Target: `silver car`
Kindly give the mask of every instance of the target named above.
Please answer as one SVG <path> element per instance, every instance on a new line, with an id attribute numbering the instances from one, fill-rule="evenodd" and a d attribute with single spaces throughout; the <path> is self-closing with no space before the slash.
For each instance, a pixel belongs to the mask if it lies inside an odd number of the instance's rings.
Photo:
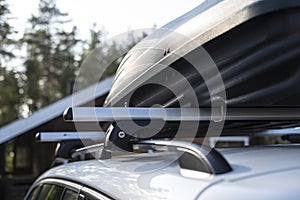
<path id="1" fill-rule="evenodd" d="M 73 151 L 69 158 L 63 158 L 61 163 L 70 162 L 52 168 L 39 177 L 28 192 L 25 200 L 66 199 L 201 199 L 206 200 L 229 199 L 283 199 L 296 200 L 300 199 L 300 145 L 299 116 L 300 98 L 299 92 L 300 76 L 299 50 L 300 40 L 300 0 L 213 0 L 207 1 L 148 36 L 127 53 L 118 70 L 111 90 L 102 108 L 68 108 L 64 114 L 64 120 L 74 122 L 100 122 L 101 128 L 106 131 L 104 143 L 99 143 Z M 251 146 L 235 147 L 228 143 L 232 136 L 249 137 Z M 226 148 L 218 148 L 208 145 L 213 137 L 226 140 Z M 264 138 L 268 136 L 275 137 L 278 144 L 265 145 Z M 85 157 L 91 158 L 91 154 L 95 159 L 84 161 Z"/>
<path id="2" fill-rule="evenodd" d="M 232 169 L 221 174 L 215 174 L 212 172 L 203 172 L 192 169 L 195 166 L 186 166 L 183 169 L 178 161 L 178 155 L 173 152 L 167 152 L 147 153 L 113 157 L 112 159 L 106 160 L 96 160 L 75 162 L 59 166 L 49 170 L 38 179 L 33 186 L 25 199 L 205 199 L 203 200 L 219 199 L 299 199 L 300 195 L 300 161 L 299 157 L 300 149 L 298 145 L 281 145 L 279 146 L 265 146 L 233 148 L 217 149 L 220 153 L 230 164 Z"/>

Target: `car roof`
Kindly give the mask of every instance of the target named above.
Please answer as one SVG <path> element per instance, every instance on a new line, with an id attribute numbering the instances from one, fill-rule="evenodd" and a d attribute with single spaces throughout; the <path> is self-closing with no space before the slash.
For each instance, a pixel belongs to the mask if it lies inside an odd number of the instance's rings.
<path id="1" fill-rule="evenodd" d="M 197 180 L 187 178 L 180 176 L 180 169 L 176 161 L 176 154 L 172 153 L 155 153 L 153 154 L 138 154 L 134 155 L 117 157 L 106 160 L 97 160 L 76 162 L 64 165 L 51 169 L 39 178 L 39 180 L 46 178 L 58 178 L 70 180 L 86 185 L 117 199 L 159 199 L 164 198 L 168 199 L 173 196 L 191 199 L 196 197 L 200 190 L 210 183 L 207 183 L 202 187 L 197 184 Z M 189 194 L 183 194 L 179 191 L 193 189 Z"/>
<path id="2" fill-rule="evenodd" d="M 216 184 L 208 190 L 203 191 L 201 195 L 201 199 L 212 199 L 216 200 L 228 197 L 231 199 L 265 199 L 263 200 L 272 199 L 299 199 L 300 193 L 299 189 L 300 183 L 300 160 L 299 155 L 300 145 L 287 145 L 260 147 L 252 147 L 237 150 L 231 149 L 223 151 L 223 155 L 229 160 L 233 168 L 233 172 L 223 176 L 225 178 L 218 184 Z"/>
<path id="3" fill-rule="evenodd" d="M 228 160 L 234 171 L 220 175 L 210 175 L 188 170 L 181 169 L 176 161 L 177 155 L 171 152 L 156 153 L 150 154 L 136 154 L 117 157 L 106 160 L 96 160 L 75 162 L 57 167 L 50 170 L 40 177 L 39 180 L 51 177 L 70 180 L 76 182 L 89 186 L 115 198 L 129 199 L 163 199 L 161 198 L 170 199 L 195 199 L 208 188 L 213 185 L 217 185 L 219 190 L 227 188 L 229 184 L 232 188 L 242 188 L 241 191 L 246 191 L 251 192 L 264 188 L 264 193 L 288 188 L 291 195 L 297 193 L 299 184 L 294 184 L 300 180 L 300 160 L 299 156 L 300 150 L 300 145 L 290 145 L 286 146 L 249 147 L 239 148 L 231 148 L 219 149 L 222 155 Z M 236 192 L 237 190 L 232 189 L 228 191 Z"/>

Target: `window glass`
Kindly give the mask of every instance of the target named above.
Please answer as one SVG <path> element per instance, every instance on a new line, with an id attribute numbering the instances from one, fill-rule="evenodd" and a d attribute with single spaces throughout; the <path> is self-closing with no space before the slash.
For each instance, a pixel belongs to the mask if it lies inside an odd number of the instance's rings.
<path id="1" fill-rule="evenodd" d="M 41 186 L 36 187 L 33 191 L 32 190 L 28 198 L 28 200 L 36 200 L 38 196 Z"/>
<path id="2" fill-rule="evenodd" d="M 16 154 L 16 160 L 15 158 L 16 163 L 14 164 L 16 164 L 16 168 L 26 168 L 30 167 L 31 162 L 30 164 L 29 159 L 30 161 L 29 154 L 29 148 L 25 146 L 16 146 L 15 150 Z"/>
<path id="3" fill-rule="evenodd" d="M 63 192 L 63 188 L 59 186 L 47 184 L 44 184 L 41 191 L 38 199 L 41 200 L 56 200 L 60 199 L 61 196 Z"/>
<path id="4" fill-rule="evenodd" d="M 91 196 L 86 196 L 85 200 L 97 200 L 97 199 Z"/>
<path id="5" fill-rule="evenodd" d="M 8 173 L 13 173 L 14 169 L 14 159 L 15 155 L 14 148 L 14 143 L 9 143 L 5 145 L 5 172 Z"/>
<path id="6" fill-rule="evenodd" d="M 67 189 L 64 194 L 63 200 L 76 200 L 77 198 L 78 193 L 74 191 Z"/>
<path id="7" fill-rule="evenodd" d="M 8 174 L 29 174 L 31 173 L 33 168 L 32 165 L 33 159 L 31 145 L 32 141 L 28 139 L 31 139 L 29 138 L 22 138 L 15 141 L 8 143 L 7 142 L 4 146 L 4 160 L 5 158 L 4 172 Z"/>

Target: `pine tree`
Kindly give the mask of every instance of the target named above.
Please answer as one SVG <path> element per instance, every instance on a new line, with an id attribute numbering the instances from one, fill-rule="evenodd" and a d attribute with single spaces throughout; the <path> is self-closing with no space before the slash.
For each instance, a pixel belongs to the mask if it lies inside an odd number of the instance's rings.
<path id="1" fill-rule="evenodd" d="M 0 0 L 0 51 L 1 61 L 0 66 L 2 66 L 3 68 L 4 62 L 5 60 L 14 57 L 13 53 L 7 49 L 10 46 L 15 44 L 17 42 L 10 38 L 10 37 L 14 32 L 12 27 L 9 24 L 10 14 L 11 14 L 7 4 L 5 1 L 6 0 Z"/>
<path id="2" fill-rule="evenodd" d="M 15 57 L 11 50 L 17 43 L 16 41 L 12 39 L 12 36 L 15 32 L 9 23 L 10 15 L 10 11 L 8 6 L 4 0 L 0 0 L 0 127 L 18 118 L 19 114 L 19 108 L 21 96 L 19 93 L 18 81 L 17 79 L 19 74 L 8 68 L 14 68 L 7 63 Z"/>
<path id="3" fill-rule="evenodd" d="M 19 107 L 21 95 L 19 93 L 19 89 L 17 84 L 16 73 L 12 71 L 7 70 L 1 66 L 0 71 L 0 101 L 0 126 L 2 126 L 18 118 L 19 116 Z"/>
<path id="4" fill-rule="evenodd" d="M 90 31 L 90 37 L 89 42 L 85 42 L 88 46 L 84 51 L 81 58 L 81 68 L 79 76 L 76 83 L 76 90 L 78 90 L 88 86 L 96 83 L 110 76 L 114 75 L 121 61 L 128 49 L 132 47 L 144 37 L 147 35 L 142 35 L 142 37 L 137 37 L 132 31 L 128 35 L 129 40 L 121 42 L 125 42 L 123 44 L 111 40 L 103 42 L 105 37 L 105 31 L 98 28 L 95 23 L 93 27 Z"/>
<path id="5" fill-rule="evenodd" d="M 73 49 L 77 44 L 81 40 L 76 39 L 77 29 L 76 27 L 73 27 L 73 29 L 71 32 L 67 32 L 63 31 L 59 32 L 57 36 L 58 37 L 60 42 L 57 45 L 54 50 L 53 59 L 53 64 L 57 70 L 55 73 L 55 78 L 58 82 L 59 87 L 59 91 L 62 96 L 66 96 L 72 92 L 73 83 L 75 78 L 75 73 L 78 69 L 79 65 L 79 63 L 75 58 L 76 53 Z"/>
<path id="6" fill-rule="evenodd" d="M 69 22 L 66 18 L 67 14 L 60 11 L 56 6 L 55 0 L 41 0 L 39 6 L 39 13 L 37 16 L 33 15 L 29 20 L 30 26 L 26 29 L 23 40 L 26 45 L 27 53 L 27 58 L 24 64 L 26 69 L 27 82 L 26 85 L 26 90 L 27 98 L 33 103 L 29 106 L 31 111 L 34 111 L 51 103 L 54 102 L 68 94 L 67 90 L 69 83 L 74 79 L 77 63 L 73 49 L 78 42 L 76 38 L 76 26 L 69 32 L 64 30 L 64 25 Z"/>

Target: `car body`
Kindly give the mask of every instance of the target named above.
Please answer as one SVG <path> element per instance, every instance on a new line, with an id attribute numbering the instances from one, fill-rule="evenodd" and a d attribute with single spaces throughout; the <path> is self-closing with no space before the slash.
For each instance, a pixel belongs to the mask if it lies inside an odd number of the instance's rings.
<path id="1" fill-rule="evenodd" d="M 118 199 L 204 199 L 202 200 L 218 199 L 299 199 L 300 195 L 300 160 L 299 156 L 300 150 L 300 145 L 279 145 L 277 146 L 262 146 L 250 147 L 228 148 L 218 149 L 219 151 L 231 165 L 233 170 L 227 173 L 217 175 L 213 175 L 197 172 L 192 170 L 182 169 L 176 161 L 171 160 L 178 156 L 171 152 L 146 153 L 114 157 L 108 160 L 96 160 L 75 162 L 59 166 L 49 170 L 38 179 L 32 187 L 30 193 L 37 187 L 46 183 L 55 184 L 60 184 L 64 183 L 67 187 L 72 187 L 73 184 L 80 184 L 79 190 L 85 187 L 95 191 L 107 198 Z"/>

